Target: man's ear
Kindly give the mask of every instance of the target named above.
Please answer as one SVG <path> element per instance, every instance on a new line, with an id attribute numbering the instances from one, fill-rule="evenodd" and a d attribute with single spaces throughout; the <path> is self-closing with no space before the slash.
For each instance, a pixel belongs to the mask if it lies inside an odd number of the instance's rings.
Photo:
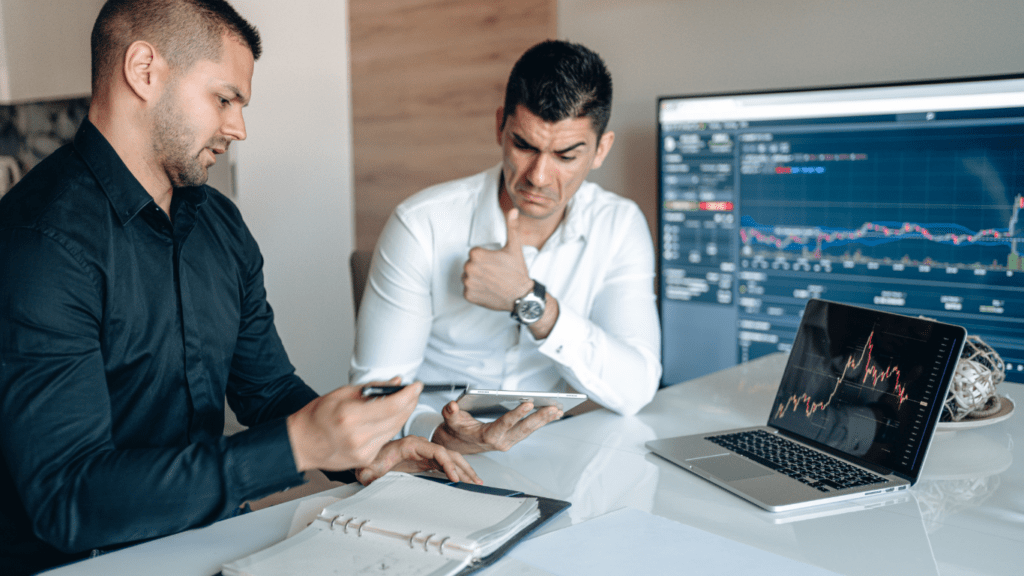
<path id="1" fill-rule="evenodd" d="M 501 146 L 502 144 L 502 137 L 503 127 L 502 127 L 504 115 L 504 106 L 499 106 L 496 111 L 495 123 L 496 129 L 496 137 L 498 145 Z"/>
<path id="2" fill-rule="evenodd" d="M 161 96 L 169 74 L 169 68 L 166 62 L 159 54 L 153 45 L 144 41 L 135 41 L 128 47 L 124 59 L 123 72 L 126 84 L 138 98 L 146 102 L 155 102 Z"/>
<path id="3" fill-rule="evenodd" d="M 598 143 L 596 154 L 592 164 L 591 169 L 595 169 L 600 167 L 611 148 L 614 141 L 614 132 L 606 131 L 601 137 Z"/>

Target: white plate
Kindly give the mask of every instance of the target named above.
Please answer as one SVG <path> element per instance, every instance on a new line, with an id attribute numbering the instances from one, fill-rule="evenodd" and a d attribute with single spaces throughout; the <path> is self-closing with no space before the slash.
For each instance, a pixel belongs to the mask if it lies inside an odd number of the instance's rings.
<path id="1" fill-rule="evenodd" d="M 1011 399 L 1005 396 L 1000 396 L 1001 404 L 1000 410 L 994 414 L 983 418 L 967 418 L 958 422 L 948 421 L 940 421 L 937 426 L 936 431 L 951 431 L 971 429 L 997 423 L 1005 420 L 1014 414 L 1015 405 Z"/>

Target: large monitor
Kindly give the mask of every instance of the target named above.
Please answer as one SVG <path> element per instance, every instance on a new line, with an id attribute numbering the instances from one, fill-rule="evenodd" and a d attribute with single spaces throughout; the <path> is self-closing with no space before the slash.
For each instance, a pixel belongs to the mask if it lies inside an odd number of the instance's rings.
<path id="1" fill-rule="evenodd" d="M 659 97 L 659 297 L 663 337 L 664 385 L 675 383 L 791 347 L 805 302 L 816 297 L 960 324 L 992 346 L 1006 362 L 1008 381 L 1024 382 L 1024 233 L 1024 123 L 1024 75 L 773 92 Z"/>

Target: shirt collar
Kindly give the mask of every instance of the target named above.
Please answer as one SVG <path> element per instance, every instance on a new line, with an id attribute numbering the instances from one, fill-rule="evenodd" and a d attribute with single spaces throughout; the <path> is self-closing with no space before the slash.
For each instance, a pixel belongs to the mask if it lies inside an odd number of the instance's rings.
<path id="1" fill-rule="evenodd" d="M 102 134 L 89 120 L 85 118 L 74 138 L 73 145 L 89 167 L 106 195 L 123 226 L 141 212 L 153 199 L 124 163 L 116 151 Z M 175 194 L 180 195 L 181 199 L 197 206 L 205 202 L 206 194 L 205 186 L 175 189 Z"/>
<path id="2" fill-rule="evenodd" d="M 484 173 L 482 196 L 477 205 L 470 228 L 469 241 L 471 247 L 492 245 L 500 247 L 507 242 L 507 232 L 504 215 L 501 209 L 498 196 L 501 174 L 501 163 Z M 568 243 L 578 239 L 585 240 L 593 216 L 589 209 L 594 194 L 592 185 L 585 181 L 567 205 L 566 215 L 549 240 L 556 239 L 560 243 Z"/>

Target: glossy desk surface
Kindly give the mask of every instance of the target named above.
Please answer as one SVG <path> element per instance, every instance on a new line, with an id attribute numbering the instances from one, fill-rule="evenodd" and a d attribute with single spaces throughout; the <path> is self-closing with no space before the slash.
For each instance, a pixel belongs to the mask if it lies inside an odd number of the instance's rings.
<path id="1" fill-rule="evenodd" d="M 601 410 L 548 425 L 508 452 L 473 456 L 468 459 L 487 484 L 572 501 L 572 507 L 545 529 L 554 530 L 625 507 L 647 511 L 778 554 L 849 575 L 1007 575 L 1024 573 L 1024 448 L 1024 415 L 1015 414 L 1005 421 L 969 430 L 939 433 L 934 440 L 919 484 L 894 499 L 872 498 L 791 513 L 771 514 L 648 452 L 644 445 L 647 440 L 765 423 L 785 361 L 780 353 L 659 391 L 654 401 L 635 417 L 623 417 Z M 204 528 L 154 541 L 57 570 L 53 574 L 132 574 L 144 565 L 151 574 L 215 574 L 221 564 L 275 543 L 286 535 L 298 503 L 290 502 Z M 998 391 L 1019 403 L 1024 401 L 1024 385 L 1002 384 Z"/>

